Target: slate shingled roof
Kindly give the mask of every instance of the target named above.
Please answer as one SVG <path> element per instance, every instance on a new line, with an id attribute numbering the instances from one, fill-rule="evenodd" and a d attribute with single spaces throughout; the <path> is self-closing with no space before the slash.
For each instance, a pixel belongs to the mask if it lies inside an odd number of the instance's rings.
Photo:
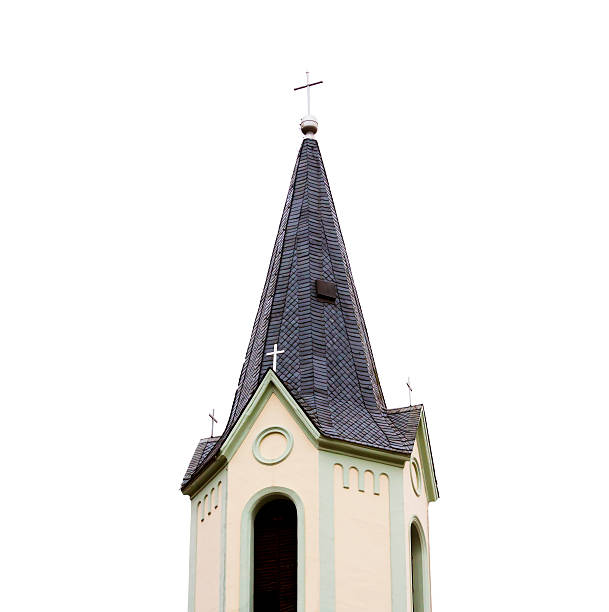
<path id="1" fill-rule="evenodd" d="M 285 352 L 278 359 L 277 374 L 321 434 L 327 437 L 381 449 L 406 453 L 411 451 L 420 413 L 414 409 L 405 416 L 387 411 L 328 181 L 317 141 L 306 137 L 299 151 L 273 251 L 267 276 L 226 430 L 216 445 L 218 449 L 239 418 L 272 363 L 271 352 L 275 343 Z M 192 461 L 183 484 L 214 455 L 206 445 L 202 447 L 198 446 L 199 458 Z M 337 298 L 319 297 L 315 284 L 320 280 L 334 283 Z"/>
<path id="2" fill-rule="evenodd" d="M 408 452 L 412 451 L 423 407 L 422 405 L 418 405 L 401 408 L 388 410 L 388 415 L 394 425 L 404 436 L 408 442 Z"/>
<path id="3" fill-rule="evenodd" d="M 182 485 L 186 484 L 196 469 L 203 464 L 220 438 L 220 436 L 201 439 L 196 448 L 192 458 L 185 474 Z"/>

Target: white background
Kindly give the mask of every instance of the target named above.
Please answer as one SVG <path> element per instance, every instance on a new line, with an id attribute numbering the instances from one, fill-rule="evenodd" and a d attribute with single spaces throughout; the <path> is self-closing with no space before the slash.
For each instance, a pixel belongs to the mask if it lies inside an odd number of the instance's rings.
<path id="1" fill-rule="evenodd" d="M 0 10 L 0 234 L 1 570 L 0 609 L 7 611 L 186 611 L 189 504 L 177 488 L 197 441 L 209 432 L 209 410 L 227 419 L 301 137 L 297 125 L 305 109 L 305 94 L 291 89 L 303 83 L 305 70 L 325 84 L 312 90 L 313 110 L 320 120 L 320 143 L 388 403 L 391 408 L 407 404 L 406 377 L 416 385 L 413 401 L 425 403 L 442 499 L 430 507 L 434 611 L 607 610 L 607 523 L 605 442 L 608 428 L 607 167 L 609 160 L 608 25 L 606 3 L 588 1 L 288 2 L 6 1 Z"/>

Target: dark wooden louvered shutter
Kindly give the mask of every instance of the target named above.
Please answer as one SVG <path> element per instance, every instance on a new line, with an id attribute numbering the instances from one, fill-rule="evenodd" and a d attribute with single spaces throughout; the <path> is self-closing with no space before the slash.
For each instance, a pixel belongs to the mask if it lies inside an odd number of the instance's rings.
<path id="1" fill-rule="evenodd" d="M 257 514 L 254 523 L 254 612 L 296 612 L 297 596 L 297 515 L 295 505 L 288 499 L 276 499 L 263 506 Z"/>

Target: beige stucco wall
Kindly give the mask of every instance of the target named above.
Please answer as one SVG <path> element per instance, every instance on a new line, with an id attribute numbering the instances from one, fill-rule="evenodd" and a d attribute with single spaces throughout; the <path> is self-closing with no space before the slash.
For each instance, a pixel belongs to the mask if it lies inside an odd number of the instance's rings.
<path id="1" fill-rule="evenodd" d="M 197 517 L 196 553 L 195 568 L 195 612 L 217 612 L 219 601 L 220 570 L 221 566 L 220 550 L 221 544 L 222 502 L 222 488 L 225 484 L 220 480 L 214 480 L 196 497 Z"/>
<path id="2" fill-rule="evenodd" d="M 391 612 L 390 526 L 389 507 L 389 489 L 387 476 L 378 474 L 380 495 L 374 493 L 373 472 L 364 471 L 364 491 L 359 490 L 359 471 L 352 467 L 349 471 L 349 488 L 344 487 L 342 465 L 334 465 L 334 486 L 335 576 L 336 612 L 360 611 Z"/>
<path id="3" fill-rule="evenodd" d="M 239 606 L 240 571 L 240 540 L 242 513 L 247 503 L 256 493 L 268 487 L 284 487 L 292 490 L 300 497 L 305 509 L 304 523 L 305 531 L 306 576 L 305 585 L 305 612 L 319 612 L 319 590 L 318 495 L 318 452 L 295 420 L 276 395 L 272 394 L 256 419 L 246 437 L 228 464 L 227 534 L 226 593 L 226 612 L 238 612 Z M 263 429 L 277 426 L 287 429 L 293 435 L 293 448 L 288 457 L 278 464 L 268 465 L 261 464 L 255 459 L 252 450 L 255 439 Z M 274 447 L 281 448 L 282 441 L 273 436 L 263 444 L 264 455 L 275 453 Z"/>

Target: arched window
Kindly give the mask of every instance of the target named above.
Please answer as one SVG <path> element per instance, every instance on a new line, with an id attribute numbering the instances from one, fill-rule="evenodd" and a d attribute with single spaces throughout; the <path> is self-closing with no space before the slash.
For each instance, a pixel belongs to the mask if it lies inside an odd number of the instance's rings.
<path id="1" fill-rule="evenodd" d="M 424 540 L 424 535 L 415 521 L 411 522 L 410 537 L 411 573 L 412 612 L 425 612 L 429 609 L 426 603 L 427 599 L 427 571 L 426 548 Z"/>
<path id="2" fill-rule="evenodd" d="M 297 612 L 297 560 L 298 556 L 297 529 L 297 511 L 293 501 L 283 497 L 273 499 L 260 507 L 254 518 L 254 535 L 253 539 L 254 549 L 254 586 L 253 590 L 254 612 Z"/>

